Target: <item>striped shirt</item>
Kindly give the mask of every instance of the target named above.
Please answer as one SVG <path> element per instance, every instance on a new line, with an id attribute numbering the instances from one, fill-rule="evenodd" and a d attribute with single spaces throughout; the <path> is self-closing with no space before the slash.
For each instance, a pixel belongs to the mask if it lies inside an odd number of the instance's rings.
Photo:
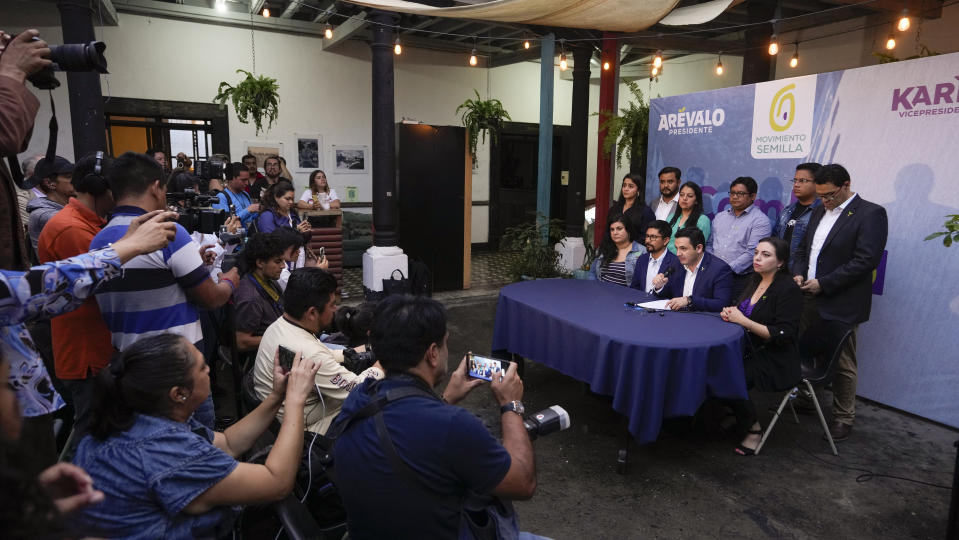
<path id="1" fill-rule="evenodd" d="M 624 286 L 627 286 L 625 271 L 625 261 L 613 262 L 609 263 L 606 269 L 601 273 L 601 281 Z"/>
<path id="2" fill-rule="evenodd" d="M 199 284 L 209 277 L 199 253 L 199 246 L 185 229 L 177 224 L 175 238 L 166 248 L 135 257 L 122 266 L 122 276 L 100 287 L 95 293 L 103 318 L 111 332 L 113 345 L 121 351 L 143 337 L 164 332 L 178 334 L 195 344 L 202 342 L 202 333 L 196 306 L 189 302 L 185 290 Z M 126 232 L 131 221 L 146 212 L 138 207 L 121 206 L 116 208 L 107 226 L 95 236 L 91 244 L 91 249 L 101 248 L 119 240 Z"/>

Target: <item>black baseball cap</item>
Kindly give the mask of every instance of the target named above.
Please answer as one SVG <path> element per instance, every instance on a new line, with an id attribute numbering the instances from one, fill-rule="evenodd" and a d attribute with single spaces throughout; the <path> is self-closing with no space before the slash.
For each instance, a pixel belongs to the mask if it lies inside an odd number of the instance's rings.
<path id="1" fill-rule="evenodd" d="M 71 174 L 74 170 L 74 164 L 68 160 L 60 156 L 55 156 L 52 161 L 45 158 L 40 159 L 35 166 L 34 173 L 31 177 L 24 179 L 25 189 L 29 189 L 37 186 L 41 180 L 54 176 L 64 174 Z"/>

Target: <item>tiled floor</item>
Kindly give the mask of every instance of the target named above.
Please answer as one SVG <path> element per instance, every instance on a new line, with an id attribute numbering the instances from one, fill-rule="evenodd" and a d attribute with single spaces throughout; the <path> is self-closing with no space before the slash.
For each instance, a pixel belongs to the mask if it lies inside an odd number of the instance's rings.
<path id="1" fill-rule="evenodd" d="M 473 252 L 471 267 L 471 289 L 497 288 L 511 281 L 508 271 L 509 263 L 517 254 L 506 252 L 483 252 Z M 363 294 L 362 273 L 362 267 L 344 268 L 342 290 L 346 293 L 344 300 L 354 301 L 362 298 Z"/>

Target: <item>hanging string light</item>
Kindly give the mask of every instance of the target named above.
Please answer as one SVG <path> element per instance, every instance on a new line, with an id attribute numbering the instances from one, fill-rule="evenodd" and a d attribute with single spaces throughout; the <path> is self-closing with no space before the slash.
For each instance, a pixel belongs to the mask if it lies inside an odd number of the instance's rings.
<path id="1" fill-rule="evenodd" d="M 799 63 L 798 46 L 798 40 L 795 44 L 795 50 L 794 54 L 790 60 L 789 65 L 792 69 L 797 67 Z"/>
<path id="2" fill-rule="evenodd" d="M 778 38 L 776 34 L 772 34 L 770 42 L 768 48 L 768 53 L 770 56 L 774 56 L 778 54 L 779 50 Z"/>
<path id="3" fill-rule="evenodd" d="M 656 53 L 652 63 L 653 67 L 657 68 L 661 68 L 663 62 L 662 53 L 660 49 Z"/>
<path id="4" fill-rule="evenodd" d="M 565 38 L 560 40 L 561 49 L 561 53 L 560 58 L 559 67 L 561 71 L 565 71 L 568 69 L 568 65 L 567 58 L 565 52 Z"/>
<path id="5" fill-rule="evenodd" d="M 333 29 L 330 23 L 327 23 L 325 27 L 324 33 L 324 37 L 327 39 L 332 39 L 333 37 Z"/>
<path id="6" fill-rule="evenodd" d="M 894 34 L 890 32 L 885 43 L 885 48 L 888 50 L 893 50 L 896 46 L 896 42 Z"/>
<path id="7" fill-rule="evenodd" d="M 910 27 L 911 23 L 910 19 L 908 15 L 908 9 L 903 9 L 901 16 L 898 21 L 897 26 L 898 30 L 902 32 L 907 31 Z"/>
<path id="8" fill-rule="evenodd" d="M 215 5 L 215 9 L 220 12 L 225 12 L 227 11 L 226 2 L 225 0 L 216 0 Z"/>
<path id="9" fill-rule="evenodd" d="M 265 18 L 269 18 L 271 15 L 270 11 L 268 8 L 264 8 L 262 11 L 262 16 Z"/>
<path id="10" fill-rule="evenodd" d="M 608 71 L 611 67 L 610 63 L 608 60 L 603 62 L 602 67 L 604 71 Z"/>
<path id="11" fill-rule="evenodd" d="M 402 47 L 401 45 L 399 36 L 397 34 L 397 36 L 394 43 L 394 53 L 399 56 L 402 52 Z"/>
<path id="12" fill-rule="evenodd" d="M 531 45 L 531 44 L 528 38 L 524 34 L 524 40 L 523 45 L 524 49 L 530 49 Z"/>
<path id="13" fill-rule="evenodd" d="M 476 66 L 478 62 L 477 53 L 477 51 L 475 47 L 474 47 L 469 58 L 469 65 L 472 66 Z"/>
<path id="14" fill-rule="evenodd" d="M 718 61 L 716 66 L 715 68 L 715 72 L 717 76 L 722 76 L 724 72 L 724 68 L 723 64 L 721 60 L 721 53 L 719 53 L 718 57 Z"/>
<path id="15" fill-rule="evenodd" d="M 651 78 L 653 78 L 657 77 L 661 74 L 662 70 L 662 68 L 657 66 L 654 64 L 651 69 Z"/>

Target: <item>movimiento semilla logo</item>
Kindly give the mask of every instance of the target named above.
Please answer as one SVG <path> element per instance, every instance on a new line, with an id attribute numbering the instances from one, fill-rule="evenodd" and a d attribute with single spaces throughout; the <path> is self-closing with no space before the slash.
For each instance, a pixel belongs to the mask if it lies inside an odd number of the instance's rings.
<path id="1" fill-rule="evenodd" d="M 769 122 L 770 126 L 774 131 L 781 132 L 787 130 L 793 123 L 795 116 L 795 110 L 796 102 L 794 94 L 790 92 L 796 88 L 796 84 L 792 83 L 784 87 L 774 94 L 770 105 L 769 114 Z M 788 110 L 784 110 L 785 105 L 788 101 Z"/>

